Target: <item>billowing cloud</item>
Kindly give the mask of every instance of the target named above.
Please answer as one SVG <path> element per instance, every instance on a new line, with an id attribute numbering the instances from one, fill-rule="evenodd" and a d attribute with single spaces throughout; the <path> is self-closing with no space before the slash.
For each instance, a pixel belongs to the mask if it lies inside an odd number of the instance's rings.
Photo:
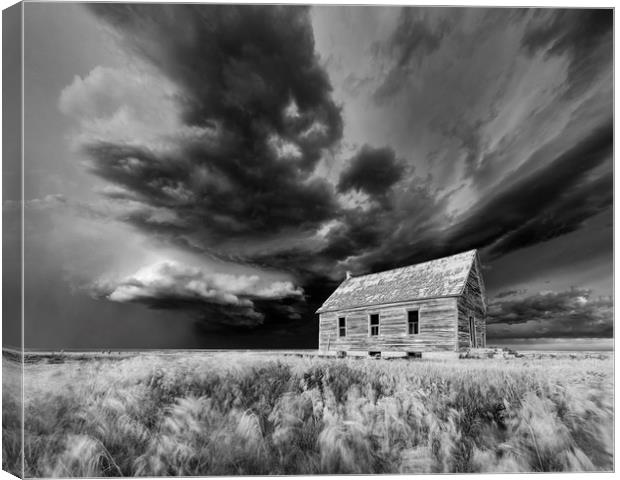
<path id="1" fill-rule="evenodd" d="M 343 192 L 351 190 L 361 191 L 369 195 L 379 197 L 384 195 L 389 188 L 401 178 L 404 172 L 404 166 L 402 162 L 397 159 L 393 150 L 387 147 L 381 148 L 373 148 L 365 144 L 361 149 L 354 157 L 350 159 L 347 169 L 341 173 L 338 185 L 338 191 Z"/>
<path id="2" fill-rule="evenodd" d="M 488 338 L 513 338 L 536 337 L 540 338 L 583 337 L 594 338 L 611 337 L 613 332 L 613 301 L 611 297 L 594 297 L 589 289 L 575 288 L 562 292 L 545 292 L 523 297 L 499 298 L 490 302 L 488 313 Z"/>
<path id="3" fill-rule="evenodd" d="M 77 123 L 71 142 L 87 161 L 87 168 L 105 186 L 96 186 L 102 202 L 90 208 L 99 215 L 113 217 L 161 244 L 245 266 L 287 274 L 307 292 L 304 298 L 292 284 L 274 284 L 224 277 L 174 264 L 158 265 L 103 286 L 101 297 L 115 302 L 138 303 L 155 308 L 180 309 L 231 326 L 254 325 L 272 316 L 308 318 L 348 269 L 358 274 L 409 264 L 480 247 L 488 260 L 573 232 L 612 204 L 612 156 L 613 142 L 608 24 L 611 12 L 588 15 L 583 27 L 574 14 L 543 10 L 413 8 L 364 10 L 363 14 L 375 18 L 372 40 L 366 40 L 369 69 L 351 75 L 352 67 L 337 67 L 342 58 L 319 56 L 308 6 L 92 4 L 87 9 L 108 26 L 132 66 L 98 66 L 85 76 L 77 76 L 59 93 L 58 108 Z M 344 68 L 340 88 L 333 89 L 328 72 Z M 580 38 L 600 24 L 604 31 Z"/>
<path id="4" fill-rule="evenodd" d="M 128 110 L 138 110 L 145 91 L 168 102 L 177 132 L 197 129 L 198 135 L 172 135 L 156 130 L 153 144 L 130 142 L 111 135 L 82 141 L 81 148 L 91 160 L 91 171 L 112 185 L 104 193 L 112 200 L 126 203 L 122 220 L 181 245 L 264 266 L 334 277 L 347 267 L 361 272 L 394 266 L 477 247 L 489 247 L 495 256 L 576 230 L 583 221 L 610 205 L 606 187 L 609 182 L 611 146 L 610 118 L 589 120 L 571 145 L 553 137 L 516 163 L 508 179 L 487 189 L 478 199 L 469 195 L 469 207 L 449 213 L 457 195 L 467 196 L 479 172 L 484 176 L 501 154 L 481 156 L 491 145 L 480 136 L 486 123 L 498 121 L 502 115 L 481 116 L 472 124 L 450 117 L 452 110 L 441 111 L 429 123 L 462 140 L 463 175 L 475 179 L 458 187 L 436 186 L 433 176 L 418 177 L 411 159 L 401 158 L 392 147 L 362 146 L 339 170 L 339 179 L 317 173 L 318 161 L 335 161 L 324 153 L 339 146 L 343 127 L 340 108 L 333 99 L 329 79 L 314 49 L 313 31 L 307 7 L 115 5 L 99 4 L 89 7 L 117 33 L 121 45 L 148 66 L 143 73 L 127 72 L 126 89 L 144 91 L 127 96 Z M 388 39 L 374 44 L 375 57 L 389 59 L 389 64 L 409 75 L 411 65 L 422 68 L 424 58 L 440 57 L 443 43 L 452 50 L 477 36 L 492 48 L 491 37 L 510 24 L 515 41 L 526 30 L 534 40 L 522 40 L 529 53 L 545 39 L 555 46 L 569 41 L 530 32 L 544 21 L 523 10 L 517 15 L 501 10 L 468 10 L 461 21 L 455 9 L 404 9 Z M 107 80 L 114 84 L 121 74 L 100 68 L 83 80 L 78 78 L 61 95 L 60 107 L 70 114 L 100 116 L 108 101 L 123 103 L 124 95 L 106 90 Z M 380 201 L 353 205 L 342 198 L 355 192 Z M 494 91 L 498 100 L 510 83 L 510 74 Z M 520 42 L 513 41 L 508 49 L 523 61 Z M 150 79 L 154 74 L 164 78 L 161 88 Z M 486 33 L 477 32 L 482 25 L 491 29 Z M 576 128 L 576 117 L 566 128 Z M 600 37 L 589 46 L 598 48 Z"/>
<path id="5" fill-rule="evenodd" d="M 332 186 L 323 179 L 310 176 L 323 150 L 332 147 L 341 136 L 342 126 L 339 108 L 330 97 L 331 87 L 314 51 L 312 31 L 306 7 L 165 6 L 100 4 L 90 7 L 117 32 L 123 45 L 172 85 L 165 97 L 176 114 L 177 130 L 187 134 L 165 134 L 155 128 L 153 144 L 140 144 L 111 135 L 106 138 L 84 139 L 80 146 L 90 159 L 92 172 L 144 202 L 173 210 L 177 223 L 191 226 L 175 233 L 198 246 L 235 237 L 273 237 L 290 229 L 312 230 L 333 216 L 338 208 Z M 66 111 L 93 112 L 93 116 L 100 116 L 99 102 L 83 101 L 81 91 L 101 84 L 100 77 L 112 74 L 100 68 L 83 81 L 77 79 L 61 95 L 61 105 Z M 136 80 L 135 75 L 127 82 L 139 89 L 144 73 Z"/>
<path id="6" fill-rule="evenodd" d="M 152 308 L 185 310 L 194 313 L 203 321 L 214 324 L 231 324 L 235 326 L 254 326 L 263 322 L 264 314 L 256 309 L 255 301 L 270 301 L 291 298 L 298 299 L 303 296 L 303 291 L 288 281 L 279 281 L 265 282 L 257 275 L 236 275 L 214 272 L 169 261 L 164 261 L 143 268 L 128 277 L 115 280 L 101 280 L 92 285 L 91 289 L 95 296 L 104 297 L 113 302 L 144 304 Z M 294 319 L 296 311 L 291 310 Z"/>
<path id="7" fill-rule="evenodd" d="M 185 124 L 180 117 L 181 113 L 180 90 L 175 84 L 155 71 L 143 62 L 139 62 L 131 68 L 116 68 L 97 66 L 85 77 L 75 76 L 72 83 L 66 86 L 61 92 L 58 101 L 58 107 L 62 113 L 75 119 L 79 126 L 79 130 L 73 132 L 72 142 L 75 147 L 102 142 L 112 142 L 140 147 L 147 147 L 154 151 L 166 151 L 174 148 L 177 142 L 199 141 L 203 143 L 215 142 L 213 129 Z"/>

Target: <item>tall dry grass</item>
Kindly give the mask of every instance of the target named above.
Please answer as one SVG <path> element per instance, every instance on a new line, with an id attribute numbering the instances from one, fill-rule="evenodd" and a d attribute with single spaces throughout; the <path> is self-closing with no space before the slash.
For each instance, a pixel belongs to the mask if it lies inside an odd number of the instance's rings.
<path id="1" fill-rule="evenodd" d="M 613 366 L 610 359 L 560 359 L 462 360 L 454 362 L 345 360 L 238 354 L 144 355 L 114 361 L 99 359 L 51 364 L 40 363 L 25 366 L 25 475 L 30 477 L 151 476 L 174 475 L 361 473 L 502 472 L 611 470 L 613 466 Z M 3 465 L 19 465 L 19 438 L 8 435 L 3 443 Z M 4 397 L 3 428 L 16 425 L 16 409 L 6 408 L 16 402 L 7 391 Z"/>

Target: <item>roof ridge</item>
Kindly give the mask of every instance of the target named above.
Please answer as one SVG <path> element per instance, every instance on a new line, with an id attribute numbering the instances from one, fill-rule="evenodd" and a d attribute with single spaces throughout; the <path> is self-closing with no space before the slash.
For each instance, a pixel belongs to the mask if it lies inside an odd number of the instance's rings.
<path id="1" fill-rule="evenodd" d="M 317 311 L 319 313 L 339 308 L 349 308 L 354 304 L 384 303 L 389 302 L 411 300 L 418 298 L 431 298 L 447 296 L 457 296 L 462 294 L 463 285 L 477 257 L 477 248 L 430 260 L 415 264 L 349 278 L 344 280 L 323 303 Z"/>
<path id="2" fill-rule="evenodd" d="M 417 266 L 426 265 L 424 264 L 436 262 L 446 259 L 470 253 L 476 253 L 478 249 L 471 249 L 466 251 L 455 254 L 429 260 L 413 264 L 381 271 L 369 273 L 357 276 L 353 274 L 349 279 L 345 279 L 343 283 L 349 280 L 354 279 L 367 277 L 405 269 Z"/>

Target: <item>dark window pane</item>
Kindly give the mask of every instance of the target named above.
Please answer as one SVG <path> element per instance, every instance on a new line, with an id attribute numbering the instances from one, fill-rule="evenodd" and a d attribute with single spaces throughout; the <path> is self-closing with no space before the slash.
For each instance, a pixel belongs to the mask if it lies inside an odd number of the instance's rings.
<path id="1" fill-rule="evenodd" d="M 408 311 L 408 333 L 411 334 L 418 334 L 419 332 L 419 312 L 416 310 L 411 310 L 413 311 Z"/>
<path id="2" fill-rule="evenodd" d="M 377 336 L 379 333 L 379 314 L 371 314 L 370 317 L 370 335 L 373 336 Z"/>

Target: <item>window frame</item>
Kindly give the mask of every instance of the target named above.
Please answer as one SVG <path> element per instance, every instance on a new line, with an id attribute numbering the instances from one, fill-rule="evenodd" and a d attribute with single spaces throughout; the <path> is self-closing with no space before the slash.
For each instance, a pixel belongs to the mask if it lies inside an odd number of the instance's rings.
<path id="1" fill-rule="evenodd" d="M 346 316 L 338 316 L 337 319 L 337 326 L 338 338 L 348 337 L 347 336 L 347 323 Z M 341 327 L 341 320 L 343 320 L 343 324 Z"/>
<path id="2" fill-rule="evenodd" d="M 421 320 L 421 309 L 419 308 L 410 308 L 406 310 L 406 331 L 408 336 L 415 336 L 420 335 L 421 329 Z M 410 322 L 409 318 L 410 312 L 417 312 L 417 321 L 415 322 L 417 326 L 417 332 L 413 333 L 410 332 L 410 325 L 414 322 Z"/>
<path id="3" fill-rule="evenodd" d="M 380 312 L 369 312 L 368 315 L 368 335 L 369 337 L 380 336 L 381 332 L 381 321 Z M 377 324 L 372 326 L 372 318 L 375 314 L 377 317 Z M 372 333 L 373 329 L 374 326 L 378 327 L 377 328 L 377 333 L 375 334 Z"/>

